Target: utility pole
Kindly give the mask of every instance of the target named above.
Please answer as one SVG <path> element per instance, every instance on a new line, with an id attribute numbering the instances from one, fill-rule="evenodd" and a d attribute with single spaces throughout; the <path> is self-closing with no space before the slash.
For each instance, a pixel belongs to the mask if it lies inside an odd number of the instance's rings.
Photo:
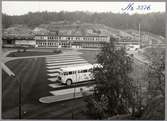
<path id="1" fill-rule="evenodd" d="M 73 96 L 75 102 L 75 96 L 76 88 L 76 84 L 74 82 L 74 91 Z M 75 105 L 72 105 L 72 119 L 74 119 L 74 107 L 73 106 Z M 77 70 L 75 74 L 76 74 L 76 80 L 77 80 L 77 72 L 78 74 Z M 77 82 L 77 81 L 76 81 L 76 82 Z"/>
<path id="2" fill-rule="evenodd" d="M 19 119 L 23 118 L 22 117 L 22 107 L 21 109 L 22 103 L 22 84 L 20 80 L 16 78 L 16 79 L 19 84 Z"/>
<path id="3" fill-rule="evenodd" d="M 141 35 L 140 24 L 139 25 L 139 38 L 140 48 L 141 50 L 142 46 Z"/>
<path id="4" fill-rule="evenodd" d="M 74 119 L 74 107 L 72 105 L 72 119 Z M 75 102 L 75 95 L 76 89 L 74 84 L 74 91 L 73 96 Z"/>

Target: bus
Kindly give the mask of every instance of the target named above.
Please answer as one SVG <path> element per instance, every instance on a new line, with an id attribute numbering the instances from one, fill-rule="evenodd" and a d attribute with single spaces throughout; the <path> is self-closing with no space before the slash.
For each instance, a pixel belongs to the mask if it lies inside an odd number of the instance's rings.
<path id="1" fill-rule="evenodd" d="M 69 86 L 70 85 L 73 83 L 84 81 L 86 81 L 93 80 L 94 78 L 93 74 L 92 71 L 93 73 L 93 68 L 101 67 L 103 67 L 98 64 L 84 64 L 82 65 L 77 65 L 66 67 L 60 68 L 59 71 L 59 75 L 57 75 L 57 81 L 67 85 Z"/>

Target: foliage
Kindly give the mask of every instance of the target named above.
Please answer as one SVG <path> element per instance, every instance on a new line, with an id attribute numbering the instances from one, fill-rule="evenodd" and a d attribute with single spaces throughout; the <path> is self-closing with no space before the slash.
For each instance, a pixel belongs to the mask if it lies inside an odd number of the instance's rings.
<path id="1" fill-rule="evenodd" d="M 147 31 L 156 34 L 160 35 L 165 36 L 165 13 L 152 13 L 144 15 L 134 14 L 135 15 L 121 14 L 115 14 L 110 12 L 106 13 L 98 13 L 78 12 L 66 12 L 62 11 L 60 12 L 36 12 L 34 13 L 30 12 L 27 14 L 19 16 L 11 16 L 4 14 L 2 14 L 2 22 L 3 28 L 7 28 L 13 25 L 18 24 L 23 24 L 28 26 L 31 28 L 37 27 L 38 26 L 42 24 L 46 24 L 52 21 L 68 21 L 70 22 L 79 21 L 82 23 L 94 23 L 103 24 L 107 26 L 119 29 L 133 29 L 138 30 L 138 25 L 140 22 L 142 31 Z"/>
<path id="2" fill-rule="evenodd" d="M 148 104 L 144 110 L 143 114 L 140 119 L 145 120 L 165 120 L 165 97 L 161 96 L 156 96 L 156 97 L 150 100 L 149 100 Z"/>
<path id="3" fill-rule="evenodd" d="M 164 97 L 165 93 L 165 49 L 164 49 L 159 52 L 158 53 L 159 54 L 154 54 L 154 52 L 157 53 L 157 52 L 158 51 L 154 51 L 152 55 L 153 56 L 152 59 L 152 63 L 149 68 L 147 72 L 147 76 L 146 79 L 149 83 L 148 92 L 149 90 L 150 95 L 154 96 L 153 97 L 157 95 L 163 95 Z"/>
<path id="4" fill-rule="evenodd" d="M 165 49 L 158 49 L 157 47 L 156 51 L 152 49 L 152 64 L 150 65 L 145 78 L 148 83 L 148 93 L 147 106 L 145 107 L 143 115 L 142 114 L 141 119 L 159 119 L 164 120 L 165 114 Z"/>
<path id="5" fill-rule="evenodd" d="M 113 41 L 116 41 L 112 38 L 111 37 L 110 43 L 106 43 L 97 57 L 97 61 L 103 66 L 103 68 L 99 68 L 94 70 L 94 74 L 96 82 L 96 86 L 91 100 L 88 101 L 89 113 L 93 115 L 95 118 L 102 119 L 116 115 L 121 114 L 129 114 L 129 108 L 134 106 L 133 94 L 131 93 L 133 92 L 135 88 L 133 87 L 132 82 L 133 80 L 127 75 L 132 71 L 132 67 L 131 65 L 132 61 L 126 54 L 125 50 L 123 49 L 116 49 L 114 46 Z"/>

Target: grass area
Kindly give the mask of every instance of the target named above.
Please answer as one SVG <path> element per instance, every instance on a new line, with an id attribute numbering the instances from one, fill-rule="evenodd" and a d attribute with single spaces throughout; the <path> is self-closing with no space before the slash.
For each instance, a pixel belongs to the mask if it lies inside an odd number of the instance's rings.
<path id="1" fill-rule="evenodd" d="M 45 62 L 44 58 L 38 58 L 34 59 L 21 59 L 7 62 L 7 66 L 12 70 L 13 70 L 22 83 L 22 112 L 25 112 L 22 117 L 25 119 L 72 119 L 72 111 L 74 111 L 74 119 L 85 119 L 86 117 L 82 112 L 85 107 L 85 103 L 82 99 L 78 99 L 67 101 L 57 103 L 49 104 L 43 104 L 38 101 L 41 97 L 50 95 L 49 92 L 51 89 L 48 85 L 48 83 L 50 83 L 47 79 L 46 71 Z M 2 118 L 5 119 L 17 119 L 18 117 L 18 82 L 9 77 L 4 71 L 2 74 Z"/>
<path id="2" fill-rule="evenodd" d="M 42 104 L 37 100 L 41 97 L 50 95 L 49 91 L 53 90 L 47 85 L 50 83 L 47 79 L 45 63 L 45 59 L 43 58 L 33 58 L 31 59 L 21 59 L 8 62 L 7 61 L 7 65 L 11 70 L 15 71 L 14 72 L 22 82 L 22 93 L 23 91 L 22 100 L 22 110 L 26 113 L 22 115 L 24 119 L 72 119 L 72 111 L 74 111 L 74 119 L 90 119 L 82 112 L 85 108 L 85 103 L 82 98 L 73 100 L 66 101 L 50 104 Z M 12 119 L 17 118 L 18 116 L 18 85 L 17 81 L 13 80 L 4 72 L 2 74 L 2 118 L 7 119 L 11 118 Z M 80 56 L 87 60 L 91 63 L 96 63 L 96 56 L 99 52 L 99 50 L 78 50 L 77 51 L 83 53 Z M 141 79 L 145 72 L 143 71 L 146 67 L 136 64 L 134 64 L 134 70 L 131 75 L 132 75 L 135 80 Z"/>
<path id="3" fill-rule="evenodd" d="M 46 96 L 48 91 L 46 72 L 45 66 L 44 63 L 44 58 L 39 58 L 37 59 L 23 59 L 7 62 L 7 66 L 16 74 L 18 79 L 21 81 L 22 85 L 22 90 L 24 98 L 23 99 L 23 103 L 32 102 L 34 103 L 37 102 L 37 99 L 42 96 Z M 4 73 L 6 72 L 3 72 L 2 75 L 3 85 L 2 89 L 3 93 L 3 104 L 2 109 L 5 111 L 16 106 L 18 102 L 17 103 L 18 86 L 18 82 L 15 80 L 13 80 Z M 12 103 L 5 100 L 13 100 L 14 102 Z M 46 90 L 46 92 L 44 91 L 40 91 L 42 90 Z"/>
<path id="4" fill-rule="evenodd" d="M 82 53 L 80 56 L 87 60 L 88 62 L 94 64 L 92 63 L 97 63 L 96 56 L 100 51 L 101 50 L 79 50 L 77 51 Z"/>
<path id="5" fill-rule="evenodd" d="M 6 56 L 9 57 L 19 57 L 32 56 L 46 55 L 50 55 L 57 54 L 57 50 L 55 53 L 55 51 L 51 52 L 47 52 L 33 51 L 28 51 L 24 52 L 13 52 Z"/>

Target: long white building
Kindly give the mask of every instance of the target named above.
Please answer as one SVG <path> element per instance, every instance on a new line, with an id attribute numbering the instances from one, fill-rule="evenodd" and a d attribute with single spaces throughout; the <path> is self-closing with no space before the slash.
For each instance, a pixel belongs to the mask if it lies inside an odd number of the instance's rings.
<path id="1" fill-rule="evenodd" d="M 36 35 L 35 38 L 36 46 L 39 47 L 60 47 L 77 48 L 97 48 L 102 47 L 105 42 L 109 42 L 110 41 L 110 37 L 108 36 L 80 36 L 64 35 Z"/>

